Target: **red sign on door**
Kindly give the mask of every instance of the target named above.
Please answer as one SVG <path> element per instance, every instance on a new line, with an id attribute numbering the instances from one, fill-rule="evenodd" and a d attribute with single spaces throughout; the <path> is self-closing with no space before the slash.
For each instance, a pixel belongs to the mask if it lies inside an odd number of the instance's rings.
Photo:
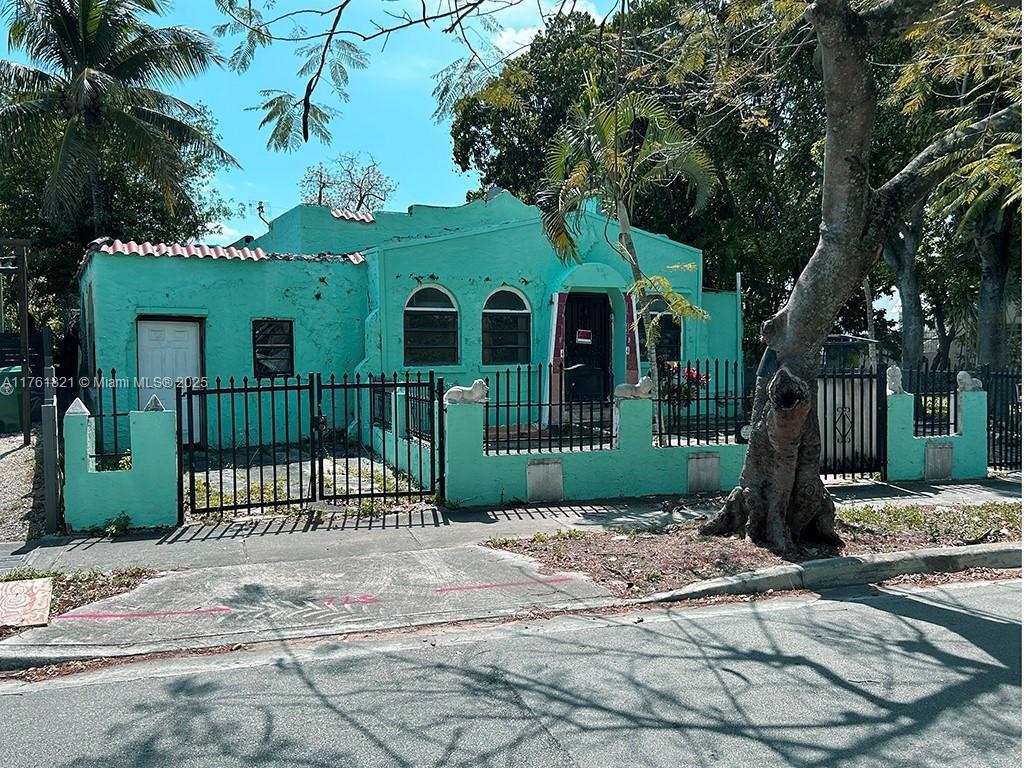
<path id="1" fill-rule="evenodd" d="M 583 330 L 581 329 L 576 331 L 576 344 L 592 344 L 592 330 Z"/>

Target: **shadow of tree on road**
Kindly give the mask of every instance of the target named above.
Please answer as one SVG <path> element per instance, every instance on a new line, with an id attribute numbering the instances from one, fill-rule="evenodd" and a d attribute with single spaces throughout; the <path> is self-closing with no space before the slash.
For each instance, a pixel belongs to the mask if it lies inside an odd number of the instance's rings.
<path id="1" fill-rule="evenodd" d="M 678 766 L 742 765 L 823 768 L 851 765 L 1019 765 L 1021 645 L 1020 621 L 967 607 L 962 591 L 932 590 L 927 596 L 857 595 L 803 609 L 765 603 L 730 609 L 653 611 L 638 625 L 632 617 L 577 618 L 532 629 L 492 628 L 475 633 L 425 634 L 347 645 L 341 651 L 283 645 L 275 664 L 173 678 L 161 684 L 160 694 L 135 702 L 130 716 L 109 722 L 105 752 L 64 764 L 78 768 L 178 765 L 253 766 L 553 766 L 557 765 Z M 1005 587 L 1006 601 L 1019 600 L 1017 592 Z"/>

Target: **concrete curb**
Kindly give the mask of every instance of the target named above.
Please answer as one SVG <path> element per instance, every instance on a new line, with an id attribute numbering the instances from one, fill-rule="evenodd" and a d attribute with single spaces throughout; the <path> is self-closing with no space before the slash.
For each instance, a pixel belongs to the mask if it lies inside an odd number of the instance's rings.
<path id="1" fill-rule="evenodd" d="M 0 674 L 53 665 L 102 659 L 113 660 L 162 654 L 185 654 L 236 645 L 248 648 L 281 644 L 286 642 L 334 638 L 342 639 L 346 636 L 405 630 L 415 631 L 448 626 L 453 623 L 500 622 L 523 618 L 523 607 L 418 620 L 384 620 L 364 625 L 315 624 L 296 627 L 279 627 L 264 629 L 250 629 L 204 635 L 192 635 L 176 639 L 132 644 L 18 644 L 9 640 L 0 643 Z M 629 604 L 614 598 L 592 598 L 549 606 L 540 606 L 545 612 L 575 612 L 616 607 Z"/>
<path id="2" fill-rule="evenodd" d="M 928 549 L 825 559 L 790 565 L 776 566 L 731 576 L 702 581 L 683 588 L 632 600 L 609 598 L 586 599 L 545 607 L 546 612 L 579 611 L 681 601 L 717 595 L 805 589 L 822 589 L 871 583 L 907 573 L 952 572 L 972 567 L 1021 568 L 1021 544 L 1014 542 Z M 97 659 L 124 659 L 158 653 L 182 653 L 233 644 L 249 646 L 404 629 L 425 629 L 454 622 L 497 621 L 515 619 L 520 608 L 415 621 L 380 621 L 371 625 L 343 626 L 324 624 L 202 635 L 145 644 L 72 645 L 68 644 L 41 646 L 0 643 L 0 672 L 8 672 L 49 665 Z"/>
<path id="3" fill-rule="evenodd" d="M 727 594 L 746 594 L 759 592 L 810 589 L 816 590 L 873 583 L 909 573 L 955 572 L 974 567 L 1004 569 L 1021 568 L 1021 542 L 997 543 L 926 549 L 823 559 L 790 565 L 778 566 L 700 582 L 675 590 L 650 595 L 635 602 L 639 604 L 670 602 Z"/>

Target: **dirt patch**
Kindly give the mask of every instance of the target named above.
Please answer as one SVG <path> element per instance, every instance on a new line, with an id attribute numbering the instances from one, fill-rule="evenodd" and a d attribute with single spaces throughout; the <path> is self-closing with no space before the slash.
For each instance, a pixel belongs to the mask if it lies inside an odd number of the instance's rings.
<path id="1" fill-rule="evenodd" d="M 0 581 L 12 581 L 26 579 L 53 578 L 50 611 L 51 617 L 60 615 L 81 606 L 133 590 L 146 580 L 156 574 L 154 570 L 142 568 L 129 568 L 104 572 L 96 570 L 64 572 L 29 569 L 16 569 L 0 573 Z M 30 627 L 0 627 L 0 640 L 14 635 Z"/>
<path id="2" fill-rule="evenodd" d="M 64 662 L 0 673 L 0 680 L 12 680 L 24 682 L 36 683 L 77 674 L 147 661 L 217 655 L 241 650 L 247 647 L 242 644 L 230 644 L 210 647 L 158 652 L 120 657 L 103 657 Z"/>
<path id="3" fill-rule="evenodd" d="M 922 574 L 905 574 L 877 583 L 876 587 L 895 586 L 929 587 L 967 581 L 997 581 L 1021 578 L 1021 569 L 995 569 L 978 567 L 955 572 Z"/>
<path id="4" fill-rule="evenodd" d="M 39 443 L 34 434 L 32 446 L 24 446 L 22 433 L 0 435 L 0 526 L 0 541 L 22 541 L 40 536 L 44 533 L 45 521 L 42 480 L 41 453 Z"/>
<path id="5" fill-rule="evenodd" d="M 996 503 L 970 507 L 863 507 L 840 510 L 839 529 L 845 540 L 845 547 L 806 547 L 784 558 L 741 538 L 703 537 L 696 530 L 701 521 L 689 521 L 660 532 L 636 532 L 624 534 L 565 530 L 554 533 L 539 533 L 527 538 L 506 538 L 484 541 L 487 546 L 530 556 L 540 562 L 546 572 L 573 571 L 585 573 L 620 597 L 636 597 L 679 588 L 696 582 L 782 564 L 837 556 L 896 551 L 996 541 L 1018 541 L 1021 535 L 1020 505 L 1012 503 Z"/>

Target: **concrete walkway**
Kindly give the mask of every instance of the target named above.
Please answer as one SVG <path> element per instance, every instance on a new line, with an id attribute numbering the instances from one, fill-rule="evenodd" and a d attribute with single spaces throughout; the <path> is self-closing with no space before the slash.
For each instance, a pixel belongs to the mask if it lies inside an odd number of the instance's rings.
<path id="1" fill-rule="evenodd" d="M 625 502 L 522 507 L 485 511 L 441 511 L 426 507 L 364 522 L 325 519 L 319 527 L 294 519 L 182 528 L 157 537 L 120 539 L 79 538 L 45 539 L 0 548 L 0 567 L 28 566 L 41 569 L 106 569 L 139 565 L 166 572 L 135 590 L 70 612 L 41 627 L 0 642 L 0 668 L 22 667 L 51 661 L 343 633 L 603 605 L 613 602 L 611 594 L 581 574 L 541 574 L 530 559 L 478 546 L 486 538 L 574 528 L 647 528 L 699 514 L 709 506 L 696 502 L 673 512 L 670 500 L 641 500 Z M 844 504 L 924 503 L 939 505 L 1013 500 L 1020 497 L 1019 481 L 990 480 L 966 486 L 848 484 L 832 489 Z"/>
<path id="2" fill-rule="evenodd" d="M 656 528 L 717 509 L 717 500 L 693 499 L 680 509 L 676 498 L 516 506 L 493 510 L 442 510 L 425 505 L 374 519 L 355 520 L 327 515 L 318 526 L 305 518 L 275 518 L 215 525 L 193 525 L 158 535 L 112 539 L 96 537 L 49 537 L 23 542 L 0 542 L 0 569 L 19 567 L 47 569 L 111 568 L 141 566 L 164 570 L 282 562 L 296 562 L 370 554 L 396 553 L 472 544 L 492 537 L 529 535 L 536 532 L 572 528 L 635 529 Z M 910 483 L 844 482 L 829 485 L 839 506 L 928 504 L 942 506 L 1021 500 L 1020 477 L 1013 479 L 992 478 L 966 483 L 935 484 L 919 482 Z"/>
<path id="3" fill-rule="evenodd" d="M 561 610 L 607 604 L 610 594 L 580 574 L 540 574 L 529 559 L 472 545 L 288 562 L 219 566 L 167 572 L 131 592 L 94 603 L 51 619 L 49 626 L 29 630 L 0 643 L 0 668 L 20 668 L 63 660 L 142 653 L 357 632 L 440 623 L 469 618 L 480 619 L 520 615 L 532 609 Z"/>

